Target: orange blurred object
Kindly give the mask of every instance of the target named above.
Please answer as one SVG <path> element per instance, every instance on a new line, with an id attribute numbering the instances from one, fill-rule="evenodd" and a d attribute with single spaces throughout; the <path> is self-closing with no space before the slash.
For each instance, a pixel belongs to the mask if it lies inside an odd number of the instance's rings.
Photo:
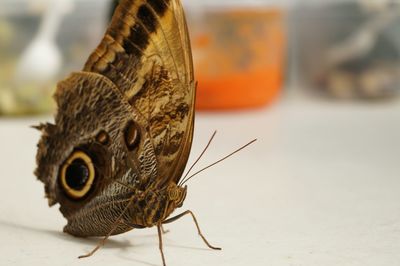
<path id="1" fill-rule="evenodd" d="M 284 14 L 282 10 L 268 8 L 250 9 L 243 9 L 237 10 L 231 9 L 208 12 L 202 15 L 201 22 L 197 21 L 191 26 L 192 32 L 192 43 L 196 78 L 199 82 L 198 87 L 196 108 L 205 110 L 230 109 L 258 107 L 272 102 L 278 96 L 282 86 L 286 44 Z"/>

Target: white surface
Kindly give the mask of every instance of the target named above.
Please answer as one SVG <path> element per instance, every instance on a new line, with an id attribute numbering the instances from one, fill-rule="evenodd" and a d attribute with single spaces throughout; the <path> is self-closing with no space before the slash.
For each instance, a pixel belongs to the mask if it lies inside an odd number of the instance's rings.
<path id="1" fill-rule="evenodd" d="M 212 243 L 223 247 L 223 251 L 211 251 L 205 248 L 189 217 L 166 227 L 172 231 L 165 236 L 165 253 L 168 265 L 285 265 L 324 266 L 335 265 L 386 265 L 400 265 L 400 104 L 395 102 L 384 104 L 341 104 L 287 100 L 265 110 L 242 113 L 198 115 L 194 145 L 192 156 L 198 154 L 215 128 L 219 131 L 212 147 L 197 168 L 215 160 L 255 137 L 259 138 L 258 142 L 236 156 L 213 168 L 189 182 L 189 192 L 184 207 L 194 211 L 206 236 Z M 75 257 L 90 250 L 98 240 L 74 238 L 61 232 L 65 221 L 56 207 L 49 209 L 43 195 L 43 185 L 33 177 L 35 147 L 39 134 L 27 127 L 41 119 L 27 120 L 0 120 L 0 160 L 1 164 L 0 209 L 0 265 L 161 265 L 156 229 L 136 230 L 113 238 L 93 257 L 82 261 Z"/>

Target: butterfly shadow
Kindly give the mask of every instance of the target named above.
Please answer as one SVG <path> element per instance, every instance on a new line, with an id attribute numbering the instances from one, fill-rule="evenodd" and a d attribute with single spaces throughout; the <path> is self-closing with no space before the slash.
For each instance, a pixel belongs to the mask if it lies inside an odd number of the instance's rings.
<path id="1" fill-rule="evenodd" d="M 10 221 L 0 220 L 0 227 L 4 227 L 13 230 L 19 230 L 26 231 L 31 233 L 36 234 L 46 235 L 51 237 L 68 241 L 81 244 L 86 244 L 94 247 L 98 243 L 101 238 L 89 237 L 91 238 L 82 238 L 73 236 L 60 231 L 45 229 L 27 225 L 19 224 Z M 117 249 L 125 249 L 129 247 L 133 247 L 134 246 L 130 241 L 126 240 L 120 240 L 108 239 L 106 245 L 102 248 Z"/>
<path id="2" fill-rule="evenodd" d="M 128 252 L 130 253 L 125 252 L 121 252 L 118 256 L 119 258 L 130 262 L 134 262 L 138 264 L 150 266 L 158 266 L 161 264 L 159 263 L 152 263 L 148 261 L 143 260 L 139 258 L 142 254 L 139 253 L 135 250 L 133 249 Z M 191 247 L 180 245 L 169 244 L 164 242 L 164 250 L 171 248 L 179 248 L 196 250 L 207 251 L 208 249 L 203 248 Z M 140 237 L 157 237 L 157 235 L 148 235 L 143 236 L 143 235 Z M 155 256 L 160 256 L 157 254 L 155 254 Z M 158 252 L 158 249 L 157 251 L 154 252 Z"/>
<path id="3" fill-rule="evenodd" d="M 142 260 L 137 257 L 141 257 L 141 252 L 136 250 L 137 249 L 132 249 L 128 252 L 130 253 L 125 252 L 121 252 L 118 256 L 120 258 L 127 261 L 133 262 L 144 265 L 153 266 L 158 266 L 161 264 L 157 263 L 152 263 L 148 261 Z M 164 249 L 165 250 L 171 248 L 186 249 L 202 251 L 209 251 L 211 250 L 207 248 L 188 246 L 171 243 L 172 242 L 170 238 L 171 231 L 170 233 L 169 229 L 168 232 L 164 234 L 163 240 L 164 239 L 163 245 Z M 154 239 L 158 239 L 158 237 L 157 233 L 151 233 L 147 234 L 142 234 L 135 237 L 145 239 L 149 238 Z M 140 245 L 142 246 L 148 246 L 153 247 L 157 245 L 158 247 L 158 242 L 154 241 L 154 243 L 148 243 Z"/>
<path id="4" fill-rule="evenodd" d="M 171 247 L 173 248 L 186 249 L 204 251 L 209 251 L 210 249 L 206 247 L 202 247 L 186 246 L 182 244 L 174 244 L 172 240 L 171 239 L 173 238 L 172 234 L 174 233 L 169 230 L 167 230 L 167 232 L 163 234 L 164 242 L 163 244 L 165 248 Z M 138 236 L 135 237 L 144 239 L 147 238 L 154 239 L 158 239 L 158 234 L 156 233 L 151 233 L 147 234 L 142 234 Z M 198 235 L 193 235 L 196 236 Z"/>
<path id="5" fill-rule="evenodd" d="M 166 243 L 166 246 L 169 247 L 183 249 L 195 250 L 200 251 L 212 251 L 212 250 L 206 247 L 202 248 L 204 247 L 201 247 L 187 246 L 176 244 Z"/>
<path id="6" fill-rule="evenodd" d="M 88 245 L 88 247 L 83 250 L 83 253 L 90 251 L 90 249 L 96 246 L 101 238 L 81 238 L 72 236 L 61 231 L 45 229 L 38 227 L 26 225 L 0 219 L 0 227 L 7 228 L 11 230 L 15 230 L 24 231 L 34 234 L 45 235 L 50 237 L 81 244 Z M 153 263 L 133 257 L 135 257 L 135 251 L 134 247 L 152 245 L 148 243 L 145 243 L 137 245 L 133 245 L 129 240 L 122 240 L 108 239 L 106 245 L 103 246 L 102 249 L 118 249 L 119 251 L 117 256 L 122 259 L 135 262 L 139 264 L 151 266 L 158 266 L 160 263 Z M 171 243 L 167 240 L 164 244 L 164 248 L 172 247 L 173 248 L 180 248 L 198 250 L 208 250 L 207 248 L 191 247 L 189 246 L 179 245 Z M 157 234 L 138 235 L 137 237 L 142 238 L 157 238 Z M 137 255 L 140 256 L 139 252 Z"/>

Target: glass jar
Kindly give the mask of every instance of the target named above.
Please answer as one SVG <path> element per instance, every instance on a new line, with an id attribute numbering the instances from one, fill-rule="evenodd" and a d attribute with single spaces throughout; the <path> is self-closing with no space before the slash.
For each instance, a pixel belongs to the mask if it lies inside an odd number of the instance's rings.
<path id="1" fill-rule="evenodd" d="M 185 1 L 185 6 L 191 37 L 196 80 L 198 80 L 197 103 L 197 108 L 209 110 L 260 107 L 268 104 L 274 101 L 282 88 L 286 45 L 285 28 L 285 12 L 282 6 L 269 1 Z"/>
<path id="2" fill-rule="evenodd" d="M 314 94 L 343 99 L 364 99 L 368 100 L 390 98 L 400 94 L 400 30 L 400 4 L 392 1 L 365 1 L 342 1 L 323 3 L 314 2 L 306 4 L 302 3 L 296 7 L 292 21 L 295 45 L 295 53 L 297 65 L 297 72 L 301 86 Z"/>

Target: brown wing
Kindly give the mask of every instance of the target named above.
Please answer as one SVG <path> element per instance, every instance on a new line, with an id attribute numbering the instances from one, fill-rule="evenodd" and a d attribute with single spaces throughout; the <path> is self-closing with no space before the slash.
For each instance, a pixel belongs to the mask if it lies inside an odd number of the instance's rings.
<path id="1" fill-rule="evenodd" d="M 172 181 L 178 182 L 184 170 L 189 154 L 193 135 L 195 90 L 191 50 L 184 13 L 179 0 L 122 0 L 101 43 L 89 58 L 85 66 L 84 71 L 101 73 L 115 83 L 135 110 L 134 117 L 141 126 L 146 129 L 151 138 L 157 161 L 158 175 L 162 184 Z"/>

